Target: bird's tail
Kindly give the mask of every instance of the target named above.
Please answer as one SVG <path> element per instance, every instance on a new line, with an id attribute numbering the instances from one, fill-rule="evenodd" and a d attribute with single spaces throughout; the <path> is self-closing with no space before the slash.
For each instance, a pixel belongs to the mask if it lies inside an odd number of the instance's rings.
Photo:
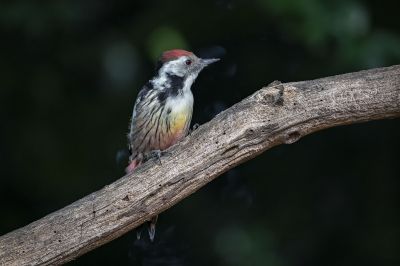
<path id="1" fill-rule="evenodd" d="M 156 223 L 158 218 L 158 214 L 157 216 L 152 217 L 150 221 L 148 222 L 147 227 L 148 232 L 151 243 L 152 242 L 154 241 L 156 228 Z M 142 225 L 136 233 L 137 239 L 140 239 L 141 237 Z"/>
<path id="2" fill-rule="evenodd" d="M 158 217 L 158 215 L 157 215 L 153 217 L 152 217 L 150 221 L 149 220 L 148 231 L 150 240 L 153 242 L 155 235 L 156 224 Z"/>
<path id="3" fill-rule="evenodd" d="M 148 223 L 148 232 L 150 240 L 153 242 L 155 235 L 156 228 L 156 224 L 158 217 L 158 215 L 157 215 L 153 217 L 152 217 Z M 132 172 L 140 165 L 140 161 L 137 159 L 135 159 L 130 162 L 130 164 L 126 167 L 125 172 L 128 174 Z M 141 237 L 141 230 L 138 230 L 137 233 L 137 239 L 140 239 Z"/>

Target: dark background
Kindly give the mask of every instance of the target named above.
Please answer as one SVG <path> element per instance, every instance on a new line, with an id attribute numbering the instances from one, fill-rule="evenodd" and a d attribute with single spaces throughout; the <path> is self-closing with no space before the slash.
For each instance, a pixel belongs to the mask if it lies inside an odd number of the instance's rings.
<path id="1" fill-rule="evenodd" d="M 202 72 L 193 88 L 195 99 L 193 123 L 204 123 L 219 112 L 274 80 L 289 81 L 303 80 L 400 63 L 400 23 L 396 1 L 382 0 L 357 1 L 277 0 L 130 1 L 36 1 L 26 0 L 0 4 L 0 168 L 0 234 L 19 228 L 112 182 L 123 174 L 128 123 L 135 98 L 142 84 L 152 76 L 155 61 L 161 51 L 172 48 L 185 48 L 205 57 L 219 56 L 223 60 Z M 160 216 L 155 242 L 150 244 L 146 235 L 138 242 L 134 231 L 74 261 L 70 265 L 346 265 L 400 265 L 400 259 L 400 166 L 399 162 L 400 134 L 400 120 L 385 120 L 330 129 L 304 138 L 292 145 L 280 146 L 228 172 Z"/>

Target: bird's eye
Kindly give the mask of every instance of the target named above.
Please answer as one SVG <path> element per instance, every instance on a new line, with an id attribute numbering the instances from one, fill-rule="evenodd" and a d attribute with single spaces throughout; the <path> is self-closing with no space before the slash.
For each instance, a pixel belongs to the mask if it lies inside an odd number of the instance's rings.
<path id="1" fill-rule="evenodd" d="M 185 62 L 186 65 L 191 65 L 192 61 L 193 60 L 187 59 Z"/>

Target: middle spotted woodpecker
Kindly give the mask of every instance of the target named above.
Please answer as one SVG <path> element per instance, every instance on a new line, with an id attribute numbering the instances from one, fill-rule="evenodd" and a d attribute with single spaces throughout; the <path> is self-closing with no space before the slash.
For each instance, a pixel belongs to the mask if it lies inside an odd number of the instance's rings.
<path id="1" fill-rule="evenodd" d="M 187 135 L 192 116 L 193 104 L 193 96 L 191 91 L 191 87 L 198 75 L 204 67 L 219 60 L 220 59 L 203 59 L 188 51 L 177 49 L 165 51 L 158 61 L 156 75 L 144 85 L 137 97 L 133 111 L 128 138 L 128 145 L 130 152 L 129 165 L 126 169 L 127 173 L 131 172 L 139 165 L 153 152 L 160 152 L 170 147 Z M 155 232 L 155 224 L 157 217 L 154 217 L 151 222 L 149 228 L 150 239 L 153 240 Z"/>

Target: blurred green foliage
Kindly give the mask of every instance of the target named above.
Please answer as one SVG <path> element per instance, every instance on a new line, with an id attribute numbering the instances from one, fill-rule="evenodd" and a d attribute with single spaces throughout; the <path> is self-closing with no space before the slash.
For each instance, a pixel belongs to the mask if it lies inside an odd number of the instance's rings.
<path id="1" fill-rule="evenodd" d="M 356 1 L 290 0 L 118 1 L 48 1 L 36 2 L 18 0 L 0 4 L 0 117 L 2 122 L 0 144 L 0 162 L 2 170 L 0 188 L 0 234 L 16 229 L 72 202 L 98 189 L 120 177 L 126 164 L 126 132 L 135 97 L 143 83 L 152 76 L 155 60 L 161 51 L 172 48 L 190 49 L 200 56 L 218 56 L 223 60 L 202 73 L 193 88 L 195 98 L 194 123 L 203 123 L 211 119 L 214 115 L 274 80 L 289 81 L 310 79 L 369 68 L 400 63 L 400 24 L 397 1 L 377 0 Z M 399 120 L 390 120 L 331 129 L 305 138 L 293 145 L 277 147 L 223 175 L 203 189 L 161 215 L 155 242 L 150 244 L 145 238 L 137 241 L 134 231 L 72 262 L 76 265 L 394 265 L 400 264 L 399 163 Z"/>

